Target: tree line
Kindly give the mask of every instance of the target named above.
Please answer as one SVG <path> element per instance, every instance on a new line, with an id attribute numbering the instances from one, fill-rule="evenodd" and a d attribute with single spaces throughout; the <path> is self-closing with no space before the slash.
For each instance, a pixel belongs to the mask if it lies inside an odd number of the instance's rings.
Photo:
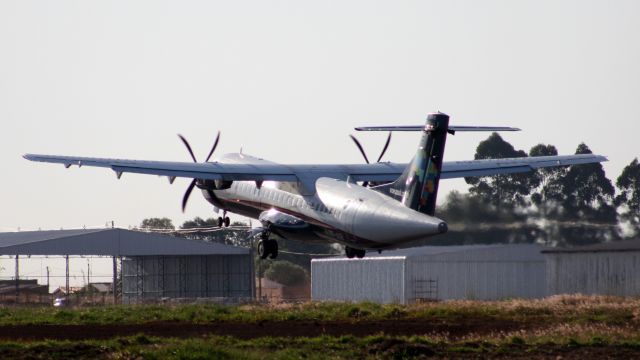
<path id="1" fill-rule="evenodd" d="M 534 172 L 470 178 L 464 179 L 470 186 L 467 195 L 456 191 L 449 193 L 444 203 L 438 210 L 437 215 L 450 223 L 451 232 L 435 240 L 439 244 L 510 243 L 542 243 L 552 246 L 567 246 L 586 245 L 638 236 L 640 221 L 640 166 L 636 157 L 618 177 L 614 186 L 600 163 L 542 169 Z M 479 159 L 558 155 L 556 146 L 545 144 L 534 145 L 528 152 L 517 150 L 496 132 L 478 144 L 474 158 Z M 588 154 L 593 153 L 586 144 L 580 143 L 574 154 Z"/>

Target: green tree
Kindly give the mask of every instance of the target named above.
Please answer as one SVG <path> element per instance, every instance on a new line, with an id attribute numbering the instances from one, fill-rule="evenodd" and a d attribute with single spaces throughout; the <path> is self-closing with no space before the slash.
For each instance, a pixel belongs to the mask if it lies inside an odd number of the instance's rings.
<path id="1" fill-rule="evenodd" d="M 449 224 L 450 232 L 430 239 L 423 245 L 456 245 L 479 244 L 508 243 L 533 243 L 540 237 L 539 230 L 535 224 L 528 223 L 524 217 L 514 212 L 499 211 L 497 207 L 477 196 L 452 191 L 448 194 L 444 203 L 438 210 L 438 216 L 446 220 Z"/>
<path id="2" fill-rule="evenodd" d="M 540 220 L 556 218 L 561 207 L 557 199 L 561 199 L 564 189 L 561 185 L 563 177 L 567 174 L 569 167 L 567 166 L 558 167 L 542 168 L 537 171 L 537 175 L 539 180 L 539 184 L 538 188 L 532 191 L 531 197 L 531 201 L 536 207 L 530 210 L 529 214 Z M 529 154 L 531 157 L 542 156 L 552 156 L 559 155 L 556 147 L 552 145 L 538 144 L 530 149 Z M 545 241 L 550 240 L 545 235 Z"/>
<path id="3" fill-rule="evenodd" d="M 510 212 L 517 207 L 521 207 L 526 205 L 526 198 L 532 190 L 538 187 L 539 180 L 535 173 L 517 173 L 515 174 L 505 174 L 483 177 L 473 177 L 465 178 L 466 182 L 471 185 L 469 192 L 492 204 L 502 211 Z M 476 160 L 508 158 L 527 157 L 527 153 L 521 150 L 517 150 L 509 143 L 502 139 L 500 135 L 496 133 L 492 133 L 487 139 L 479 143 L 474 157 Z"/>
<path id="4" fill-rule="evenodd" d="M 182 236 L 192 239 L 219 243 L 227 245 L 237 246 L 250 248 L 252 245 L 252 238 L 250 238 L 250 230 L 247 224 L 242 222 L 232 222 L 230 228 L 218 228 L 218 222 L 217 218 L 213 218 L 203 219 L 199 217 L 195 217 L 194 219 L 186 221 L 179 227 L 184 230 L 193 229 L 195 230 L 183 233 Z"/>
<path id="5" fill-rule="evenodd" d="M 616 209 L 613 205 L 615 190 L 611 182 L 606 176 L 603 167 L 600 163 L 593 163 L 570 167 L 565 176 L 560 179 L 562 185 L 564 197 L 562 204 L 566 211 L 566 218 L 571 219 L 585 219 L 590 221 L 605 222 L 609 223 L 617 221 Z M 576 150 L 576 154 L 591 154 L 592 152 L 586 144 L 581 143 Z"/>
<path id="6" fill-rule="evenodd" d="M 551 179 L 542 191 L 542 199 L 547 202 L 546 207 L 556 206 L 554 210 L 549 210 L 547 215 L 552 215 L 554 220 L 565 222 L 560 226 L 556 226 L 555 230 L 550 232 L 549 236 L 560 245 L 583 245 L 617 239 L 619 235 L 617 227 L 617 212 L 614 200 L 615 190 L 611 182 L 607 177 L 600 162 L 570 167 L 560 176 Z M 582 143 L 577 147 L 576 154 L 588 154 L 592 153 L 586 144 Z"/>
<path id="7" fill-rule="evenodd" d="M 196 217 L 192 220 L 188 220 L 183 223 L 180 227 L 182 229 L 205 228 L 213 227 L 217 227 L 218 226 L 218 222 L 217 218 L 209 218 L 205 220 L 199 217 Z"/>
<path id="8" fill-rule="evenodd" d="M 144 229 L 160 229 L 173 230 L 176 228 L 173 224 L 171 219 L 165 217 L 163 218 L 147 218 L 142 221 L 140 227 Z"/>
<path id="9" fill-rule="evenodd" d="M 640 165 L 636 157 L 631 163 L 624 168 L 622 174 L 617 178 L 616 185 L 621 192 L 616 198 L 616 204 L 621 207 L 621 218 L 628 223 L 632 230 L 633 235 L 640 233 Z"/>
<path id="10" fill-rule="evenodd" d="M 549 189 L 549 184 L 565 174 L 567 170 L 567 167 L 553 167 L 547 168 L 539 169 L 537 174 L 539 181 L 539 186 L 538 191 L 534 191 L 531 195 L 531 202 L 541 209 L 543 214 L 546 214 L 545 208 L 546 201 L 542 201 L 547 198 L 543 192 Z M 558 152 L 555 146 L 551 145 L 538 144 L 530 149 L 529 154 L 531 157 L 542 156 L 551 156 L 558 155 Z"/>
<path id="11" fill-rule="evenodd" d="M 304 284 L 308 279 L 308 274 L 305 269 L 288 261 L 273 261 L 265 272 L 265 277 L 270 280 L 274 281 L 287 286 L 291 286 Z"/>

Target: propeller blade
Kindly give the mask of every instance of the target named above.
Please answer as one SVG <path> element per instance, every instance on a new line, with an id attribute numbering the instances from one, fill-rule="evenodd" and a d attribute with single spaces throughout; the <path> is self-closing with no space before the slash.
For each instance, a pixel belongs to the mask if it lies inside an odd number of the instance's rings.
<path id="1" fill-rule="evenodd" d="M 187 203 L 191 193 L 194 188 L 196 184 L 197 179 L 193 179 L 186 191 L 183 197 L 182 204 L 182 211 L 184 214 L 186 207 Z"/>
<path id="2" fill-rule="evenodd" d="M 220 136 L 220 131 L 218 131 L 217 136 L 215 140 L 212 148 L 206 158 L 205 162 L 208 162 L 210 158 L 215 150 L 218 144 Z"/>
<path id="3" fill-rule="evenodd" d="M 354 136 L 350 134 L 350 137 L 354 142 L 360 151 L 364 158 L 367 164 L 369 164 L 370 163 L 367 156 L 366 155 L 364 150 L 360 143 Z"/>
<path id="4" fill-rule="evenodd" d="M 380 161 L 384 155 L 387 150 L 391 140 L 392 132 L 389 132 L 389 134 L 387 138 L 386 142 L 381 153 L 376 162 L 380 162 Z"/>
<path id="5" fill-rule="evenodd" d="M 179 137 L 187 148 L 194 162 L 197 163 L 196 157 L 195 156 L 188 142 L 182 135 L 178 134 Z"/>

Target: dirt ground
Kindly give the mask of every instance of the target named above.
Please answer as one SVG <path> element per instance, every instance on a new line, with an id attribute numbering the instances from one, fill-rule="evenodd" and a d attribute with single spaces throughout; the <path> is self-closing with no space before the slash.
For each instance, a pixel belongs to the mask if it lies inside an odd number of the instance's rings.
<path id="1" fill-rule="evenodd" d="M 63 340 L 104 339 L 115 337 L 128 336 L 143 333 L 150 336 L 167 337 L 193 337 L 209 335 L 222 335 L 245 339 L 267 336 L 278 337 L 313 337 L 322 335 L 339 336 L 344 335 L 365 336 L 383 333 L 387 335 L 404 336 L 445 333 L 452 337 L 456 337 L 474 333 L 507 332 L 523 328 L 520 324 L 514 322 L 498 321 L 487 322 L 467 321 L 456 324 L 441 324 L 416 320 L 390 320 L 386 321 L 328 322 L 304 321 L 271 322 L 267 321 L 256 323 L 221 322 L 205 324 L 199 324 L 160 322 L 144 324 L 120 325 L 30 325 L 0 326 L 0 340 L 35 340 L 50 339 Z"/>
<path id="2" fill-rule="evenodd" d="M 358 337 L 380 334 L 395 336 L 428 335 L 445 335 L 451 339 L 472 335 L 507 333 L 520 330 L 530 331 L 542 327 L 542 324 L 527 324 L 505 321 L 493 321 L 489 322 L 470 319 L 460 320 L 454 324 L 403 319 L 399 320 L 369 321 L 266 321 L 257 323 L 237 322 L 218 322 L 206 324 L 193 324 L 181 322 L 158 322 L 145 324 L 119 325 L 30 325 L 0 326 L 0 341 L 35 341 L 47 339 L 58 340 L 72 340 L 105 339 L 143 334 L 155 337 L 193 338 L 214 335 L 232 336 L 241 339 L 249 339 L 267 336 L 276 337 L 314 337 L 322 335 L 338 336 L 351 335 Z M 428 346 L 420 344 L 411 344 L 397 338 L 390 338 L 369 348 L 363 349 L 362 357 L 385 358 L 496 358 L 559 359 L 640 359 L 640 349 L 625 346 L 606 344 L 599 346 L 589 346 L 575 347 L 553 344 L 532 347 L 523 344 L 513 343 L 506 349 L 478 353 L 453 350 L 445 345 Z M 488 346 L 480 342 L 464 341 L 464 346 L 473 349 Z M 81 357 L 91 358 L 86 348 L 73 350 Z M 26 354 L 12 353 L 7 356 L 19 358 Z"/>

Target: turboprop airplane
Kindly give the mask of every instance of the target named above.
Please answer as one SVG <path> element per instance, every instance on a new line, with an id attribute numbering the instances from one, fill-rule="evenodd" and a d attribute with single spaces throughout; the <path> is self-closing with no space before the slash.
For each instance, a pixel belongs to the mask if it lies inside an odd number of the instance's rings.
<path id="1" fill-rule="evenodd" d="M 515 127 L 449 126 L 449 116 L 439 112 L 429 114 L 425 125 L 361 127 L 357 131 L 390 131 L 383 151 L 376 163 L 370 163 L 358 141 L 352 137 L 365 158 L 366 164 L 304 165 L 282 165 L 241 153 L 228 154 L 215 161 L 209 161 L 218 144 L 220 132 L 204 162 L 198 162 L 187 140 L 180 135 L 194 162 L 147 161 L 29 154 L 23 155 L 27 160 L 64 164 L 67 168 L 73 165 L 111 168 L 119 179 L 123 173 L 134 173 L 167 176 L 171 184 L 178 176 L 192 179 L 182 201 L 183 212 L 194 186 L 199 188 L 207 201 L 224 212 L 218 220 L 220 225 L 229 226 L 227 211 L 257 219 L 263 224 L 254 235 L 259 235 L 258 252 L 261 258 L 276 258 L 278 253 L 278 238 L 287 238 L 307 242 L 336 242 L 344 245 L 347 258 L 363 258 L 366 251 L 399 248 L 421 239 L 448 232 L 447 222 L 435 216 L 436 198 L 440 179 L 482 176 L 533 171 L 539 168 L 582 164 L 606 161 L 604 156 L 591 154 L 442 162 L 447 135 L 468 131 L 519 131 Z M 421 131 L 422 136 L 412 161 L 407 164 L 379 162 L 388 146 L 392 131 Z"/>

